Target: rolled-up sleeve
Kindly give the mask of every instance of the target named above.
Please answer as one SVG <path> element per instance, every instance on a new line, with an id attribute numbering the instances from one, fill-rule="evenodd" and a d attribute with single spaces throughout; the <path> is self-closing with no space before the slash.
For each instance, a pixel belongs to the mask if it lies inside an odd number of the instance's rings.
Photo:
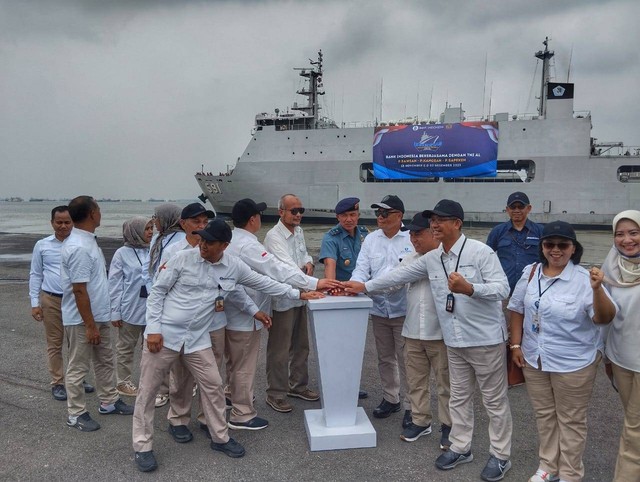
<path id="1" fill-rule="evenodd" d="M 479 283 L 473 283 L 474 292 L 472 298 L 491 300 L 505 300 L 509 295 L 510 289 L 507 277 L 503 269 L 495 252 L 487 247 L 484 253 L 479 253 L 478 264 L 482 281 Z"/>

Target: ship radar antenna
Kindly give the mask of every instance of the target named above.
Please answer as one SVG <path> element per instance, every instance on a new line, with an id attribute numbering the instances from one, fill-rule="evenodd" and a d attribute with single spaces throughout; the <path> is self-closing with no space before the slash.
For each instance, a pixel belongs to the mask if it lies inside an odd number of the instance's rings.
<path id="1" fill-rule="evenodd" d="M 307 79 L 307 86 L 297 91 L 297 93 L 308 97 L 307 105 L 302 107 L 295 105 L 291 110 L 298 110 L 304 112 L 312 118 L 312 128 L 318 128 L 319 114 L 321 107 L 319 103 L 319 96 L 326 94 L 322 89 L 323 85 L 322 81 L 323 69 L 323 56 L 321 48 L 318 52 L 317 62 L 309 59 L 309 61 L 313 68 L 293 68 L 301 71 L 299 75 Z"/>
<path id="2" fill-rule="evenodd" d="M 546 88 L 550 79 L 549 66 L 550 59 L 554 57 L 554 51 L 548 50 L 549 37 L 546 37 L 543 43 L 545 47 L 544 51 L 539 51 L 535 53 L 535 57 L 543 61 L 542 75 L 541 88 L 539 114 L 543 119 L 546 115 Z"/>

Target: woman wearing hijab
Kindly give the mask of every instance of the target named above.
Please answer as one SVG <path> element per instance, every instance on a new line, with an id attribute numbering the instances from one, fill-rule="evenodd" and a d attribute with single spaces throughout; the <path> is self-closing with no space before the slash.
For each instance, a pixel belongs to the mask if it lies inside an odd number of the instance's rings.
<path id="1" fill-rule="evenodd" d="M 144 267 L 148 270 L 148 279 L 145 280 L 148 289 L 150 289 L 150 284 L 156 277 L 163 251 L 168 245 L 181 240 L 185 238 L 185 234 L 180 224 L 180 219 L 182 210 L 178 205 L 170 203 L 165 203 L 157 206 L 154 211 L 153 221 L 156 228 L 157 232 L 152 239 L 148 264 Z"/>
<path id="2" fill-rule="evenodd" d="M 508 307 L 512 314 L 511 352 L 514 363 L 523 368 L 527 389 L 536 418 L 539 440 L 539 469 L 529 480 L 535 482 L 565 481 L 570 482 L 582 481 L 584 476 L 583 454 L 587 435 L 586 417 L 603 345 L 598 324 L 608 324 L 616 315 L 616 307 L 603 285 L 604 273 L 596 267 L 588 271 L 579 265 L 583 250 L 570 224 L 557 220 L 544 226 L 539 250 L 541 262 L 527 266 L 516 286 Z"/>
<path id="3" fill-rule="evenodd" d="M 618 214 L 613 221 L 614 245 L 610 251 L 602 267 L 605 275 L 605 282 L 619 308 L 618 312 L 609 327 L 605 351 L 624 409 L 624 421 L 614 478 L 616 482 L 640 481 L 640 211 L 628 210 Z"/>
<path id="4" fill-rule="evenodd" d="M 131 379 L 133 368 L 133 358 L 135 346 L 142 335 L 145 327 L 146 301 L 147 290 L 143 280 L 143 266 L 149 257 L 149 243 L 153 234 L 153 222 L 143 217 L 134 217 L 124 222 L 123 227 L 124 246 L 120 248 L 115 252 L 110 265 L 109 274 L 109 286 L 111 305 L 111 319 L 113 326 L 118 327 L 117 352 L 117 390 L 122 395 L 137 396 L 137 388 Z"/>

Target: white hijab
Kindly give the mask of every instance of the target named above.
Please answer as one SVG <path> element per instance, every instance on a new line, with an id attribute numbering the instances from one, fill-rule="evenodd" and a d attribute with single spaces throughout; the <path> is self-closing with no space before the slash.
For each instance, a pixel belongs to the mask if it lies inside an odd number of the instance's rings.
<path id="1" fill-rule="evenodd" d="M 630 287 L 640 285 L 640 256 L 632 257 L 628 257 L 621 254 L 614 245 L 607 256 L 603 265 L 603 269 L 606 279 L 606 283 L 618 287 Z M 623 219 L 627 219 L 633 222 L 640 227 L 640 211 L 634 210 L 627 210 L 618 214 L 612 222 L 614 234 L 618 223 Z"/>

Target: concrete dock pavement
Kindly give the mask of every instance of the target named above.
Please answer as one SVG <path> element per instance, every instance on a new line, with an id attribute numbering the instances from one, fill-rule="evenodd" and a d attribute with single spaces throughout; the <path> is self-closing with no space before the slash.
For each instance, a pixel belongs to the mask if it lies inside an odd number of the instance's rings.
<path id="1" fill-rule="evenodd" d="M 212 450 L 194 418 L 190 426 L 195 440 L 186 444 L 176 444 L 167 431 L 166 406 L 156 410 L 154 447 L 160 469 L 150 475 L 139 473 L 134 464 L 131 443 L 131 417 L 99 415 L 96 394 L 87 394 L 87 405 L 92 416 L 103 426 L 98 432 L 82 433 L 66 426 L 66 403 L 56 401 L 51 397 L 46 361 L 44 333 L 42 326 L 31 318 L 28 294 L 29 253 L 39 236 L 0 234 L 0 444 L 0 480 L 140 480 L 152 477 L 156 480 L 322 480 L 326 481 L 379 480 L 476 481 L 489 456 L 487 417 L 479 397 L 475 399 L 474 461 L 445 472 L 436 469 L 433 463 L 440 453 L 437 414 L 431 433 L 410 444 L 400 439 L 402 411 L 386 419 L 375 419 L 370 414 L 381 399 L 374 340 L 369 329 L 361 386 L 369 392 L 369 398 L 360 401 L 377 432 L 377 448 L 310 453 L 305 431 L 303 410 L 320 407 L 320 403 L 289 399 L 295 410 L 288 414 L 277 413 L 266 405 L 264 356 L 267 336 L 264 332 L 256 381 L 256 405 L 260 416 L 270 421 L 270 427 L 260 431 L 230 431 L 231 435 L 246 447 L 246 457 L 231 459 Z M 589 412 L 589 432 L 585 457 L 586 481 L 607 481 L 612 479 L 622 422 L 621 402 L 600 368 Z M 514 425 L 512 459 L 513 467 L 506 477 L 507 481 L 527 481 L 538 467 L 536 427 L 525 386 L 509 390 Z M 108 259 L 121 242 L 115 240 L 98 239 Z M 316 358 L 313 352 L 310 357 L 311 387 L 317 388 Z M 432 407 L 437 411 L 432 390 Z"/>

